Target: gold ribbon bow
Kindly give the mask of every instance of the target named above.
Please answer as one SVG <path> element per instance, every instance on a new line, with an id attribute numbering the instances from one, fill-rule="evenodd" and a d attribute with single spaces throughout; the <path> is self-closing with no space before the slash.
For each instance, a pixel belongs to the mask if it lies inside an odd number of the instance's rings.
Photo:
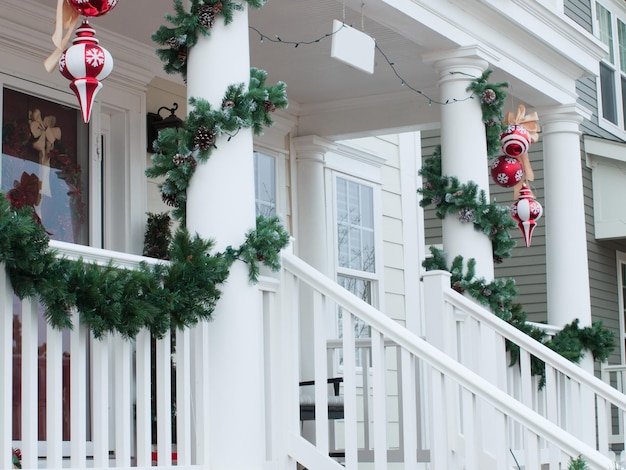
<path id="1" fill-rule="evenodd" d="M 29 121 L 31 133 L 35 140 L 32 145 L 34 149 L 39 152 L 40 174 L 40 178 L 42 185 L 42 193 L 47 196 L 51 196 L 51 191 L 49 178 L 50 168 L 50 158 L 49 153 L 54 147 L 55 141 L 61 139 L 61 128 L 55 127 L 56 123 L 56 116 L 47 116 L 43 119 L 39 108 L 29 112 Z"/>
<path id="2" fill-rule="evenodd" d="M 536 112 L 526 115 L 526 109 L 524 105 L 519 105 L 516 114 L 512 112 L 508 112 L 503 124 L 510 125 L 519 125 L 524 127 L 528 132 L 532 143 L 537 142 L 538 141 L 540 128 L 538 121 L 538 116 Z M 525 173 L 525 180 L 534 181 L 534 173 L 527 153 L 524 153 L 518 156 L 518 157 Z M 514 188 L 515 199 L 519 197 L 519 192 L 524 181 L 522 179 Z"/>
<path id="3" fill-rule="evenodd" d="M 44 66 L 48 72 L 52 72 L 57 67 L 61 55 L 66 46 L 75 27 L 81 15 L 72 6 L 68 4 L 66 0 L 58 0 L 57 5 L 55 30 L 52 36 L 52 41 L 56 48 L 48 58 L 44 62 Z"/>

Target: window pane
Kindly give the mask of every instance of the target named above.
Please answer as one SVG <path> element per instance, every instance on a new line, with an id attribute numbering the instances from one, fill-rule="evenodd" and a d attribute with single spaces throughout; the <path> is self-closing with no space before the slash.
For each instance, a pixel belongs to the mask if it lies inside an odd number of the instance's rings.
<path id="1" fill-rule="evenodd" d="M 256 213 L 257 216 L 262 215 L 268 217 L 276 214 L 276 198 L 275 161 L 274 157 L 257 152 L 254 155 Z"/>
<path id="2" fill-rule="evenodd" d="M 609 48 L 609 53 L 606 59 L 614 64 L 614 54 L 613 37 L 611 23 L 611 13 L 605 8 L 601 5 L 597 3 L 596 6 L 596 10 L 599 28 L 599 37 Z"/>
<path id="3" fill-rule="evenodd" d="M 88 126 L 83 123 L 80 112 L 76 109 L 13 90 L 3 89 L 2 127 L 2 147 L 1 190 L 8 195 L 15 207 L 27 205 L 33 207 L 37 216 L 52 239 L 81 244 L 88 244 L 89 209 L 88 197 L 89 165 Z"/>
<path id="4" fill-rule="evenodd" d="M 617 117 L 616 94 L 614 76 L 615 72 L 609 68 L 606 64 L 600 62 L 600 81 L 602 109 L 602 114 L 604 118 L 617 125 Z"/>
<path id="5" fill-rule="evenodd" d="M 622 72 L 626 72 L 626 26 L 623 22 L 618 20 L 617 23 L 619 42 L 619 67 Z"/>
<path id="6" fill-rule="evenodd" d="M 624 119 L 623 126 L 626 131 L 626 77 L 622 76 L 621 79 L 621 85 L 622 107 L 622 111 Z"/>

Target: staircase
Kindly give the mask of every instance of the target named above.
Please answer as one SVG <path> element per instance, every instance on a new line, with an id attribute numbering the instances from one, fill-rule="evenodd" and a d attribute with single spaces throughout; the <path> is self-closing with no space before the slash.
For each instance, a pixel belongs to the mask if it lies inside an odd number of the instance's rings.
<path id="1" fill-rule="evenodd" d="M 299 296 L 312 294 L 314 309 L 313 345 L 316 415 L 315 427 L 305 439 L 296 425 L 288 426 L 287 454 L 306 468 L 339 468 L 336 463 L 323 457 L 335 448 L 345 449 L 345 459 L 340 463 L 347 468 L 462 469 L 566 469 L 569 461 L 581 455 L 592 469 L 614 469 L 609 453 L 611 421 L 626 412 L 626 396 L 527 336 L 450 288 L 448 272 L 429 272 L 424 279 L 426 326 L 426 339 L 420 338 L 318 273 L 296 257 L 286 254 L 283 259 L 284 269 L 280 292 L 284 328 L 291 331 L 298 326 Z M 342 375 L 345 418 L 342 424 L 329 423 L 325 413 L 329 391 L 325 380 L 338 373 Z M 294 335 L 288 335 L 281 356 L 289 359 L 290 384 L 298 383 L 300 349 Z M 343 325 L 341 341 L 328 341 L 328 314 L 341 307 Z M 532 355 L 545 362 L 546 385 L 541 389 L 530 368 Z M 509 367 L 505 341 L 514 342 L 520 349 L 519 366 Z M 357 318 L 371 327 L 371 338 L 355 340 L 354 323 Z M 369 368 L 358 368 L 356 350 L 369 357 Z M 296 406 L 297 387 L 292 385 L 288 394 L 290 406 Z M 336 351 L 340 349 L 343 353 L 339 362 Z"/>

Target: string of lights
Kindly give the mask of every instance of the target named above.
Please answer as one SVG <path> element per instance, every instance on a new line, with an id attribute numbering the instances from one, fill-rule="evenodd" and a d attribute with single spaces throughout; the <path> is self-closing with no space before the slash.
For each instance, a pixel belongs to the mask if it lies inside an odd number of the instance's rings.
<path id="1" fill-rule="evenodd" d="M 395 62 L 391 61 L 387 55 L 375 40 L 374 41 L 376 49 L 387 63 L 402 86 L 408 89 L 427 100 L 430 106 L 431 104 L 446 105 L 466 101 L 470 99 L 474 99 L 474 95 L 471 94 L 463 98 L 455 98 L 443 101 L 439 101 L 431 97 L 419 89 L 412 86 L 400 75 L 395 66 Z M 249 26 L 249 29 L 255 32 L 259 36 L 261 44 L 265 40 L 274 43 L 292 46 L 297 49 L 300 45 L 310 45 L 318 43 L 336 34 L 348 25 L 342 23 L 341 27 L 333 31 L 315 39 L 306 41 L 301 41 L 283 40 L 279 35 L 270 36 L 263 33 L 254 27 Z M 450 72 L 453 73 L 463 73 L 461 72 Z"/>

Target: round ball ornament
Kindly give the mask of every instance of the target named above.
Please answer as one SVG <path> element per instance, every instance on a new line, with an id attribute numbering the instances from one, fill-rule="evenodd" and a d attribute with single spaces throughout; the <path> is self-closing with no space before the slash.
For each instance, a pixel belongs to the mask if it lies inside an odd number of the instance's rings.
<path id="1" fill-rule="evenodd" d="M 113 58 L 107 50 L 99 45 L 99 41 L 95 37 L 95 31 L 85 19 L 76 32 L 76 37 L 73 41 L 73 45 L 62 53 L 59 63 L 59 70 L 64 77 L 71 80 L 70 87 L 78 98 L 84 122 L 89 122 L 93 103 L 97 94 L 102 87 L 101 80 L 105 79 L 111 72 L 113 68 Z"/>
<path id="2" fill-rule="evenodd" d="M 119 0 L 67 0 L 68 4 L 79 13 L 84 16 L 91 17 L 96 17 L 101 16 L 107 13 L 115 7 L 118 1 Z"/>
<path id="3" fill-rule="evenodd" d="M 501 134 L 500 139 L 502 146 L 502 151 L 506 156 L 517 157 L 528 152 L 531 141 L 530 135 L 528 131 L 524 126 L 517 124 L 512 124 L 507 127 L 507 129 Z"/>
<path id="4" fill-rule="evenodd" d="M 506 156 L 499 156 L 492 161 L 491 168 L 491 175 L 494 182 L 498 185 L 507 188 L 514 186 L 523 180 L 524 174 L 522 164 L 517 158 Z"/>
<path id="5" fill-rule="evenodd" d="M 510 216 L 517 222 L 519 227 L 523 234 L 526 246 L 529 247 L 531 242 L 532 233 L 536 227 L 537 221 L 541 218 L 543 211 L 541 204 L 536 200 L 535 200 L 531 191 L 526 184 L 523 184 L 517 201 L 510 206 Z"/>

